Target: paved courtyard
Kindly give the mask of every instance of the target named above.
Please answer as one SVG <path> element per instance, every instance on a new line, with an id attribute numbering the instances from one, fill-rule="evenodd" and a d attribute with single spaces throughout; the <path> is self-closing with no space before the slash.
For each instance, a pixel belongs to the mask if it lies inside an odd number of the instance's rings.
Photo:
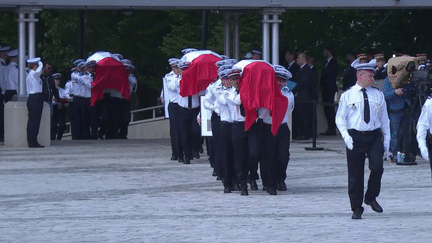
<path id="1" fill-rule="evenodd" d="M 249 191 L 249 197 L 240 196 L 238 191 L 224 195 L 221 183 L 211 176 L 212 170 L 205 155 L 188 166 L 171 160 L 169 140 L 75 141 L 55 141 L 50 148 L 38 149 L 0 147 L 0 242 L 319 242 L 432 242 L 432 196 L 430 164 L 419 157 L 417 166 L 401 166 L 385 163 L 381 194 L 378 200 L 384 209 L 382 214 L 375 213 L 366 205 L 362 220 L 352 220 L 347 191 L 347 174 L 345 152 L 342 138 L 320 138 L 317 145 L 325 151 L 306 151 L 304 147 L 310 147 L 312 143 L 296 142 L 291 143 L 291 160 L 288 167 L 287 191 L 272 197 L 263 191 L 260 180 L 258 191 Z"/>

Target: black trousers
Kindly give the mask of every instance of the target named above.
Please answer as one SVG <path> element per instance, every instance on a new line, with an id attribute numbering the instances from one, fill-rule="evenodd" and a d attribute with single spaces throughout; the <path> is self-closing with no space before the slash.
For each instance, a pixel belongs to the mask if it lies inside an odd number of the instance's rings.
<path id="1" fill-rule="evenodd" d="M 290 152 L 289 154 L 290 140 L 290 131 L 286 123 L 281 124 L 277 134 L 274 137 L 271 131 L 271 124 L 267 124 L 263 123 L 263 131 L 264 149 L 264 153 L 261 165 L 264 169 L 262 177 L 266 184 L 265 185 L 270 188 L 275 187 L 278 181 L 284 181 L 286 178 L 286 172 L 289 160 Z"/>
<path id="2" fill-rule="evenodd" d="M 249 152 L 248 156 L 249 178 L 252 180 L 257 180 L 259 179 L 258 172 L 258 165 L 261 158 L 262 149 L 263 143 L 262 132 L 262 128 L 263 124 L 262 119 L 258 119 L 258 121 L 252 125 L 250 129 L 247 131 L 248 141 L 248 152 Z"/>
<path id="3" fill-rule="evenodd" d="M 77 129 L 78 131 L 78 123 L 75 116 L 75 103 L 73 102 L 69 102 L 69 104 L 67 108 L 69 117 L 71 133 L 72 140 L 74 140 L 78 138 Z"/>
<path id="4" fill-rule="evenodd" d="M 335 114 L 336 116 L 335 107 L 333 106 L 324 104 L 324 112 L 325 116 L 328 126 L 328 130 L 334 130 L 334 132 L 336 128 L 335 119 Z M 323 92 L 322 98 L 324 103 L 329 103 L 334 104 L 334 97 L 336 92 L 332 92 L 326 91 L 327 92 Z"/>
<path id="5" fill-rule="evenodd" d="M 17 91 L 15 90 L 6 90 L 4 96 L 4 102 L 6 103 L 12 100 L 12 97 L 17 94 Z"/>
<path id="6" fill-rule="evenodd" d="M 52 106 L 51 125 L 51 140 L 61 140 L 65 130 L 66 124 L 66 112 L 65 107 L 61 107 L 60 109 L 58 104 L 56 104 Z"/>
<path id="7" fill-rule="evenodd" d="M 119 138 L 122 139 L 127 139 L 128 131 L 128 127 L 131 120 L 130 104 L 130 100 L 122 99 L 121 102 L 121 114 L 119 128 Z"/>
<path id="8" fill-rule="evenodd" d="M 222 175 L 223 183 L 225 187 L 229 187 L 233 185 L 234 171 L 234 154 L 232 140 L 232 127 L 233 123 L 221 121 L 220 126 L 220 130 L 221 136 L 220 140 L 221 152 L 221 158 L 220 156 L 222 167 Z"/>
<path id="9" fill-rule="evenodd" d="M 222 171 L 221 152 L 221 138 L 220 125 L 221 121 L 220 120 L 220 116 L 216 114 L 218 113 L 213 112 L 211 118 L 211 123 L 213 139 L 211 152 L 210 156 L 212 159 L 212 166 L 215 170 L 219 177 L 222 175 Z"/>
<path id="10" fill-rule="evenodd" d="M 110 97 L 107 101 L 108 112 L 107 116 L 106 131 L 105 138 L 108 139 L 118 139 L 119 137 L 119 132 L 122 114 L 121 110 L 122 108 L 122 98 Z"/>
<path id="11" fill-rule="evenodd" d="M 312 103 L 310 103 L 302 101 L 297 101 L 296 99 L 295 104 L 295 108 L 293 112 L 293 137 L 297 138 L 298 137 L 304 137 L 308 138 L 312 137 L 312 110 L 313 106 Z M 296 131 L 297 135 L 296 133 L 294 137 L 294 131 Z"/>
<path id="12" fill-rule="evenodd" d="M 170 102 L 168 106 L 169 117 L 170 131 L 171 142 L 172 154 L 175 156 L 179 158 L 183 158 L 183 152 L 180 133 L 180 127 L 179 118 L 180 106 L 176 103 L 174 103 Z"/>
<path id="13" fill-rule="evenodd" d="M 248 135 L 244 128 L 244 122 L 234 122 L 232 125 L 232 141 L 234 158 L 234 162 L 237 180 L 237 184 L 239 182 L 242 189 L 247 189 L 247 180 L 249 168 L 249 162 L 248 139 Z"/>
<path id="14" fill-rule="evenodd" d="M 383 141 L 383 137 L 380 129 L 368 132 L 359 132 L 355 130 L 347 130 L 353 139 L 353 149 L 351 150 L 347 149 L 348 175 L 348 192 L 350 200 L 351 208 L 353 211 L 362 205 L 363 201 L 364 183 L 364 172 L 366 154 L 369 161 L 370 177 L 369 175 L 368 186 L 364 198 L 367 200 L 374 200 L 379 195 L 381 184 L 381 180 L 384 169 L 383 168 L 383 156 L 384 152 Z"/>
<path id="15" fill-rule="evenodd" d="M 197 116 L 199 112 L 199 108 L 190 109 L 181 107 L 180 106 L 179 117 L 180 135 L 182 143 L 182 147 L 184 151 L 184 156 L 192 160 L 192 151 L 198 151 L 200 146 L 200 128 L 197 122 Z"/>
<path id="16" fill-rule="evenodd" d="M 43 108 L 43 97 L 42 93 L 37 93 L 35 94 L 30 94 L 27 100 L 28 115 L 27 132 L 27 140 L 29 147 L 38 143 L 37 138 L 39 131 L 39 130 L 41 119 Z"/>
<path id="17" fill-rule="evenodd" d="M 0 89 L 0 141 L 3 141 L 4 139 L 4 96 L 3 96 L 1 88 Z"/>
<path id="18" fill-rule="evenodd" d="M 101 137 L 100 136 L 102 128 L 102 114 L 104 110 L 105 108 L 106 110 L 106 100 L 105 98 L 97 101 L 96 102 L 91 108 L 91 138 L 96 140 Z"/>
<path id="19" fill-rule="evenodd" d="M 89 139 L 90 137 L 90 119 L 91 114 L 90 109 L 90 98 L 86 98 L 82 97 L 74 96 L 74 99 L 75 117 L 77 124 L 77 139 Z"/>

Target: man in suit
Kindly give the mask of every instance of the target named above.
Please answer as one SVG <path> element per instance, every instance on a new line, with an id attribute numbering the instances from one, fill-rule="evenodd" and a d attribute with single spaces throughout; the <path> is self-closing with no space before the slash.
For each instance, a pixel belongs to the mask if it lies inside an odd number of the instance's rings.
<path id="1" fill-rule="evenodd" d="M 297 84 L 293 91 L 295 98 L 296 107 L 293 114 L 294 122 L 293 126 L 299 133 L 297 138 L 302 140 L 311 138 L 311 132 L 312 128 L 310 123 L 312 112 L 312 103 L 309 102 L 312 100 L 313 87 L 312 78 L 312 72 L 310 68 L 307 64 L 307 57 L 304 52 L 299 54 L 296 61 L 300 68 L 297 74 Z"/>
<path id="2" fill-rule="evenodd" d="M 285 55 L 285 58 L 288 64 L 287 69 L 292 75 L 292 78 L 289 80 L 296 82 L 297 74 L 300 68 L 298 64 L 296 62 L 296 53 L 292 51 L 287 51 Z"/>
<path id="3" fill-rule="evenodd" d="M 337 61 L 333 56 L 334 52 L 333 48 L 329 47 L 324 47 L 323 53 L 325 60 L 323 69 L 321 73 L 320 83 L 320 87 L 322 95 L 322 100 L 324 104 L 324 111 L 328 126 L 327 130 L 320 135 L 332 136 L 336 135 L 335 115 L 334 98 L 336 91 L 337 93 L 336 79 L 338 72 L 338 65 Z"/>

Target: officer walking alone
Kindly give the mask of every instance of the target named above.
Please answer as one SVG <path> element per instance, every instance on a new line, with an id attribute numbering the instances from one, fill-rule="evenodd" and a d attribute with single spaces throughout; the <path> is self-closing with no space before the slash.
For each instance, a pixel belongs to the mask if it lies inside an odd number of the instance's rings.
<path id="1" fill-rule="evenodd" d="M 347 148 L 348 176 L 348 192 L 353 213 L 352 219 L 360 219 L 364 209 L 362 206 L 364 186 L 364 168 L 366 155 L 368 156 L 370 173 L 367 190 L 364 196 L 364 201 L 366 205 L 370 205 L 373 210 L 379 213 L 383 212 L 383 210 L 376 200 L 380 192 L 381 180 L 383 172 L 383 154 L 385 150 L 388 156 L 390 144 L 390 130 L 389 121 L 386 104 L 383 93 L 376 88 L 370 86 L 374 83 L 374 72 L 375 62 L 370 63 L 357 64 L 357 83 L 348 90 L 342 94 L 336 116 L 336 124 L 345 142 Z"/>

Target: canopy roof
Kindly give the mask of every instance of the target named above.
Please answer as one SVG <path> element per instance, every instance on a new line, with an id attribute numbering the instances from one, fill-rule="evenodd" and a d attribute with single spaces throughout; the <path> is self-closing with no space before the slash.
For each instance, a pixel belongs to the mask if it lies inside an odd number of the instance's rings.
<path id="1" fill-rule="evenodd" d="M 219 1 L 211 0 L 12 0 L 0 0 L 0 7 L 6 7 L 15 8 L 19 6 L 32 6 L 46 8 L 55 8 L 59 9 L 72 8 L 86 9 L 90 8 L 99 9 L 188 9 L 256 9 L 273 7 L 278 8 L 370 8 L 417 8 L 432 7 L 432 0 L 300 0 L 217 0 Z"/>

